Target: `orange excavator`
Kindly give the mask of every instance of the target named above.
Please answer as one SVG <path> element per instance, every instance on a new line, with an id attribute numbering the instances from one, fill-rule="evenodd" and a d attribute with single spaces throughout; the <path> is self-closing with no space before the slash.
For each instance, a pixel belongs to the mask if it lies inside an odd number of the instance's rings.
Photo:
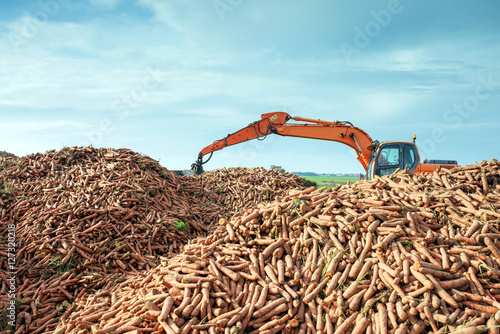
<path id="1" fill-rule="evenodd" d="M 415 143 L 415 135 L 412 142 L 390 141 L 380 143 L 372 138 L 364 131 L 354 126 L 349 122 L 343 122 L 337 121 L 333 122 L 299 117 L 293 117 L 283 112 L 261 114 L 261 120 L 251 123 L 246 127 L 221 139 L 202 149 L 197 160 L 192 166 L 192 172 L 199 174 L 203 173 L 203 165 L 209 161 L 213 153 L 226 147 L 254 139 L 261 140 L 270 134 L 333 141 L 347 145 L 356 151 L 358 160 L 366 171 L 366 178 L 371 179 L 376 175 L 381 176 L 391 174 L 397 169 L 407 169 L 413 173 L 432 172 L 440 168 L 452 168 L 457 166 L 457 161 L 449 160 L 433 160 L 420 162 L 420 156 Z M 210 154 L 207 160 L 203 162 L 203 157 Z M 286 123 L 291 120 L 303 123 Z"/>

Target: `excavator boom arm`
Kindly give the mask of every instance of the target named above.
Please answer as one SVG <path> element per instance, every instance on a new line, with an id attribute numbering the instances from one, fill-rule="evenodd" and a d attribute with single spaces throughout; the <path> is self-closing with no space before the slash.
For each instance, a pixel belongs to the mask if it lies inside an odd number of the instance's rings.
<path id="1" fill-rule="evenodd" d="M 320 124 L 296 124 L 271 126 L 271 131 L 279 135 L 286 136 L 306 138 L 333 141 L 347 145 L 356 151 L 358 160 L 366 171 L 367 169 L 373 141 L 367 133 L 360 129 L 353 126 L 353 125 L 340 122 L 336 125 Z"/>
<path id="2" fill-rule="evenodd" d="M 196 173 L 200 175 L 203 171 L 202 165 L 210 160 L 203 161 L 203 157 L 225 147 L 233 145 L 254 139 L 261 139 L 272 133 L 284 136 L 307 138 L 334 141 L 342 143 L 354 149 L 358 155 L 358 159 L 363 166 L 365 170 L 367 169 L 370 153 L 373 148 L 373 141 L 367 133 L 348 122 L 332 122 L 299 117 L 292 117 L 288 114 L 283 112 L 276 112 L 261 115 L 261 120 L 251 123 L 246 127 L 221 139 L 202 149 L 198 156 L 198 160 L 192 165 L 192 170 Z M 304 123 L 296 123 L 292 124 L 287 122 L 292 119 Z"/>
<path id="3" fill-rule="evenodd" d="M 215 151 L 221 150 L 225 147 L 230 146 L 254 139 L 258 139 L 269 134 L 269 127 L 273 124 L 283 124 L 292 118 L 287 113 L 279 112 L 276 113 L 270 113 L 261 115 L 261 120 L 251 123 L 246 127 L 226 136 L 225 138 L 218 140 L 204 148 L 200 153 L 201 156 L 204 156 Z"/>

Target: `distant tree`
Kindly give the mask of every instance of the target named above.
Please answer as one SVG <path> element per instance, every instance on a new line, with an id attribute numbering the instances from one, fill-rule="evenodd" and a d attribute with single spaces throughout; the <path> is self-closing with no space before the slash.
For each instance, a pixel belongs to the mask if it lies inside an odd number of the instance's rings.
<path id="1" fill-rule="evenodd" d="M 318 174 L 313 172 L 306 172 L 302 173 L 302 176 L 318 176 Z"/>

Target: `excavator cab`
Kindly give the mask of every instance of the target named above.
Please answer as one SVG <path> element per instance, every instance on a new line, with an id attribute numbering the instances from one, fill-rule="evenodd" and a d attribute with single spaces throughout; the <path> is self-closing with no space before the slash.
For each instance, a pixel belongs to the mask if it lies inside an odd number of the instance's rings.
<path id="1" fill-rule="evenodd" d="M 414 143 L 408 142 L 385 142 L 380 144 L 371 151 L 366 178 L 371 179 L 375 175 L 382 176 L 391 174 L 398 169 L 407 169 L 411 172 L 413 172 L 417 169 L 420 160 L 417 149 Z"/>
<path id="2" fill-rule="evenodd" d="M 366 179 L 372 179 L 375 175 L 380 176 L 389 175 L 398 169 L 403 170 L 407 169 L 410 173 L 420 173 L 424 172 L 431 173 L 440 168 L 450 168 L 457 167 L 458 165 L 456 160 L 425 160 L 420 163 L 420 155 L 414 142 L 401 142 L 391 141 L 378 144 L 372 149 L 367 167 Z"/>

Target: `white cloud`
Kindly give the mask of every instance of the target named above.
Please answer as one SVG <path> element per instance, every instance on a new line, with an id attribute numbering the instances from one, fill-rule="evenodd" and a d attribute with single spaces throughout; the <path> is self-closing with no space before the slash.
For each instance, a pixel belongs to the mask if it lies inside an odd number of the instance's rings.
<path id="1" fill-rule="evenodd" d="M 403 92 L 392 92 L 385 91 L 367 94 L 363 98 L 366 110 L 373 114 L 377 117 L 388 117 L 403 113 L 410 106 L 415 104 L 415 96 L 411 94 Z"/>
<path id="2" fill-rule="evenodd" d="M 460 40 L 431 40 L 425 43 L 417 43 L 413 46 L 386 48 L 388 49 L 370 49 L 370 47 L 361 50 L 359 55 L 353 57 L 351 67 L 366 71 L 376 69 L 388 71 L 400 71 L 410 73 L 423 73 L 431 71 L 435 74 L 458 74 L 467 75 L 471 72 L 475 73 L 482 68 L 495 68 L 499 70 L 498 62 L 495 55 L 500 54 L 500 45 L 487 42 L 490 36 L 479 37 L 475 36 L 470 39 L 465 38 Z M 478 43 L 477 39 L 483 39 L 483 43 Z"/>
<path id="3" fill-rule="evenodd" d="M 199 39 L 205 36 L 210 36 L 216 27 L 209 23 L 214 19 L 216 15 L 212 7 L 212 2 L 198 2 L 184 1 L 180 2 L 172 1 L 140 0 L 136 0 L 139 5 L 152 11 L 154 22 L 166 25 L 175 36 L 176 40 L 187 44 L 191 46 L 199 45 Z"/>

